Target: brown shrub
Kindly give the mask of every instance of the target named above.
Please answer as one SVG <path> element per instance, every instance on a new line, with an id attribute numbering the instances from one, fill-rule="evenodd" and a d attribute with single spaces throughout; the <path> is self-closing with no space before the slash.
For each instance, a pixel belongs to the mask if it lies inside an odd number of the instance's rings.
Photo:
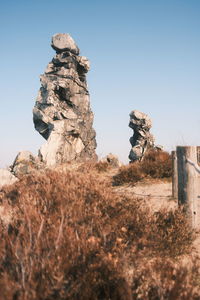
<path id="1" fill-rule="evenodd" d="M 136 162 L 135 163 L 128 164 L 130 165 L 120 167 L 119 171 L 118 172 L 114 177 L 113 175 L 113 185 L 118 186 L 127 183 L 134 185 L 137 182 L 145 177 L 145 175 L 142 170 L 140 163 Z"/>
<path id="2" fill-rule="evenodd" d="M 154 250 L 160 253 L 160 256 L 167 255 L 171 257 L 175 257 L 190 252 L 191 248 L 191 244 L 194 239 L 194 235 L 191 227 L 188 221 L 185 216 L 184 212 L 180 209 L 176 209 L 175 211 L 160 211 L 155 214 L 155 221 L 152 228 L 153 233 L 152 237 L 153 239 L 153 244 Z"/>
<path id="3" fill-rule="evenodd" d="M 101 173 L 106 172 L 110 170 L 112 166 L 107 162 L 101 161 L 94 163 L 96 162 L 92 162 L 88 161 L 89 162 L 86 162 L 80 165 L 80 167 L 78 169 L 79 172 L 83 172 L 86 173 L 90 172 L 90 173 L 94 172 Z"/>
<path id="4" fill-rule="evenodd" d="M 143 172 L 147 175 L 151 176 L 153 178 L 168 178 L 172 176 L 172 161 L 171 156 L 169 153 L 164 151 L 161 151 L 149 150 L 144 157 L 143 161 L 141 163 L 141 168 Z"/>
<path id="5" fill-rule="evenodd" d="M 180 266 L 169 259 L 165 260 L 158 258 L 152 261 L 142 261 L 140 267 L 136 268 L 132 278 L 132 282 L 133 300 L 139 300 L 143 299 L 148 300 L 159 300 L 163 299 L 172 300 L 196 300 L 200 299 L 199 281 L 200 277 L 199 266 L 199 262 L 194 261 L 190 267 Z"/>
<path id="6" fill-rule="evenodd" d="M 140 260 L 149 259 L 158 256 L 166 258 L 186 253 L 191 245 L 192 235 L 183 214 L 177 212 L 167 215 L 163 212 L 153 216 L 147 207 L 142 206 L 141 200 L 117 196 L 110 187 L 97 179 L 95 174 L 83 174 L 79 172 L 64 172 L 48 171 L 37 175 L 28 175 L 12 186 L 4 189 L 0 195 L 1 204 L 10 205 L 15 213 L 13 221 L 6 227 L 0 226 L 0 288 L 1 292 L 0 299 L 26 300 L 41 299 L 51 300 L 78 299 L 114 299 L 165 299 L 161 296 L 167 294 L 166 289 L 172 289 L 170 285 L 160 292 L 161 298 L 150 298 L 140 297 L 139 291 L 149 292 L 155 286 L 148 279 L 149 270 L 142 274 Z M 130 281 L 128 270 L 134 268 L 134 275 Z M 186 286 L 188 276 L 185 276 L 180 284 Z M 149 285 L 143 290 L 145 277 Z M 161 271 L 154 269 L 155 273 L 159 275 Z"/>
<path id="7" fill-rule="evenodd" d="M 144 159 L 140 162 L 135 162 L 130 164 L 126 166 L 121 167 L 118 172 L 114 177 L 113 175 L 113 185 L 122 185 L 127 183 L 130 184 L 134 185 L 136 182 L 141 180 L 146 177 L 159 178 L 167 178 L 171 177 L 172 173 L 172 163 L 171 156 L 166 152 L 162 151 L 150 150 L 145 154 Z"/>
<path id="8" fill-rule="evenodd" d="M 98 172 L 104 172 L 108 171 L 111 167 L 111 166 L 108 162 L 104 161 L 100 161 L 96 163 L 94 167 Z"/>

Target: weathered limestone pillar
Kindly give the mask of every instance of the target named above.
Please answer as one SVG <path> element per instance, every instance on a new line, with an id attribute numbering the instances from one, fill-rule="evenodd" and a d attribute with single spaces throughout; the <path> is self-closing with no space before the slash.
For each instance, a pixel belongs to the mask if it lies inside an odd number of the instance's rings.
<path id="1" fill-rule="evenodd" d="M 88 59 L 83 56 L 79 56 L 79 49 L 74 41 L 69 34 L 64 34 L 61 33 L 53 35 L 51 47 L 56 51 L 56 54 L 48 65 L 44 73 L 40 78 L 41 82 L 41 87 L 33 111 L 33 118 L 35 129 L 48 141 L 40 148 L 39 155 L 41 161 L 48 165 L 54 165 L 70 161 L 83 161 L 91 159 L 96 161 L 97 157 L 95 152 L 96 146 L 96 134 L 93 128 L 93 114 L 90 107 L 89 93 L 86 80 L 86 74 L 90 67 Z"/>

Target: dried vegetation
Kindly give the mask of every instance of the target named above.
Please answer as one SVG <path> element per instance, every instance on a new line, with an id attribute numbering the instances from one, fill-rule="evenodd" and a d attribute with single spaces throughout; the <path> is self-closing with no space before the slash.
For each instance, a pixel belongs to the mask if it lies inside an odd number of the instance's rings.
<path id="1" fill-rule="evenodd" d="M 197 261 L 189 267 L 185 267 L 174 261 L 191 251 L 193 235 L 183 213 L 179 210 L 172 212 L 161 211 L 155 214 L 143 205 L 142 200 L 117 195 L 108 181 L 101 180 L 96 176 L 96 172 L 100 172 L 106 166 L 91 167 L 87 166 L 78 171 L 48 171 L 26 176 L 12 186 L 3 189 L 0 193 L 0 204 L 13 211 L 11 220 L 7 223 L 2 220 L 0 230 L 0 299 L 17 300 L 57 300 L 91 300 L 114 299 L 123 300 L 200 299 L 199 283 L 200 275 Z"/>
<path id="2" fill-rule="evenodd" d="M 157 178 L 170 178 L 172 175 L 172 162 L 171 155 L 167 152 L 163 151 L 159 151 L 151 150 L 146 153 L 143 160 L 140 163 L 136 162 L 130 164 L 126 166 L 122 166 L 119 170 L 119 171 L 113 178 L 113 184 L 116 185 L 122 185 L 127 183 L 132 185 L 146 177 Z"/>

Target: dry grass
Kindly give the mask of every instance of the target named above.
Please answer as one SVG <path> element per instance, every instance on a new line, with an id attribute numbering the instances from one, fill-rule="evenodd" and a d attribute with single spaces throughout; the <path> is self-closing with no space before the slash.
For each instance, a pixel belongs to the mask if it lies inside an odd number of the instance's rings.
<path id="1" fill-rule="evenodd" d="M 119 186 L 117 185 L 122 185 L 127 183 L 132 185 L 146 177 L 157 178 L 170 178 L 172 175 L 172 162 L 171 157 L 168 152 L 151 150 L 146 153 L 146 154 L 144 158 L 141 162 L 135 162 L 130 164 L 126 166 L 121 167 L 118 172 L 113 178 L 113 184 Z"/>
<path id="2" fill-rule="evenodd" d="M 94 172 L 95 173 L 99 174 L 109 172 L 112 168 L 112 166 L 107 162 L 100 161 L 98 162 L 94 162 L 88 161 L 88 162 L 80 164 L 80 166 L 76 169 L 80 172 L 85 173 L 93 173 L 94 176 Z"/>
<path id="3" fill-rule="evenodd" d="M 143 264 L 134 272 L 132 284 L 133 298 L 131 299 L 138 300 L 164 300 L 162 299 L 171 300 L 199 300 L 200 296 L 199 291 L 200 275 L 198 262 L 194 261 L 191 267 L 189 268 L 185 266 L 179 266 L 170 260 L 169 259 L 163 260 L 158 258 L 152 261 L 143 261 Z"/>
<path id="4" fill-rule="evenodd" d="M 195 299 L 195 293 L 199 293 L 196 283 L 193 279 L 192 274 L 199 278 L 198 268 L 194 264 L 194 270 L 175 265 L 172 259 L 190 251 L 193 238 L 192 232 L 182 211 L 169 212 L 161 211 L 155 215 L 147 208 L 143 206 L 142 200 L 123 197 L 114 193 L 112 187 L 105 182 L 98 180 L 95 172 L 62 171 L 47 171 L 42 173 L 25 176 L 12 186 L 1 191 L 0 196 L 1 205 L 8 207 L 14 211 L 14 217 L 9 225 L 2 224 L 0 231 L 0 299 L 24 300 L 43 299 L 47 300 L 64 299 L 84 300 L 117 299 L 121 300 L 140 299 Z"/>
<path id="5" fill-rule="evenodd" d="M 141 164 L 142 171 L 144 172 L 146 176 L 150 176 L 153 178 L 168 178 L 172 176 L 172 160 L 171 155 L 167 152 L 163 151 L 159 151 L 151 150 L 152 151 L 148 151 L 143 160 Z"/>
<path id="6" fill-rule="evenodd" d="M 132 185 L 141 180 L 145 177 L 145 175 L 142 170 L 139 162 L 134 162 L 136 163 L 132 163 L 129 165 L 120 167 L 120 168 L 117 174 L 113 176 L 113 185 L 116 186 L 122 185 L 128 183 Z"/>

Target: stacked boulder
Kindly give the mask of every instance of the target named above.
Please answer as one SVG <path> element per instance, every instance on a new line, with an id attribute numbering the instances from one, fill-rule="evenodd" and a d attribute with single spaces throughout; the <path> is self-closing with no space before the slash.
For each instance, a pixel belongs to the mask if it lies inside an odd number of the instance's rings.
<path id="1" fill-rule="evenodd" d="M 152 122 L 150 118 L 146 114 L 136 110 L 133 110 L 130 114 L 130 118 L 129 127 L 133 129 L 134 133 L 132 137 L 130 138 L 130 142 L 132 147 L 129 156 L 130 161 L 132 162 L 137 161 L 141 161 L 147 149 L 154 148 L 154 138 L 152 134 L 151 135 L 150 130 L 152 126 Z"/>
<path id="2" fill-rule="evenodd" d="M 33 118 L 35 129 L 48 141 L 39 149 L 39 154 L 40 160 L 48 166 L 54 165 L 70 161 L 75 161 L 96 160 L 97 158 L 95 151 L 96 147 L 96 134 L 93 128 L 93 114 L 90 108 L 89 92 L 87 87 L 86 76 L 90 66 L 87 58 L 83 56 L 79 56 L 79 49 L 69 34 L 64 34 L 60 33 L 53 36 L 51 46 L 57 53 L 47 67 L 44 74 L 40 76 L 41 82 L 41 86 L 33 111 Z"/>

